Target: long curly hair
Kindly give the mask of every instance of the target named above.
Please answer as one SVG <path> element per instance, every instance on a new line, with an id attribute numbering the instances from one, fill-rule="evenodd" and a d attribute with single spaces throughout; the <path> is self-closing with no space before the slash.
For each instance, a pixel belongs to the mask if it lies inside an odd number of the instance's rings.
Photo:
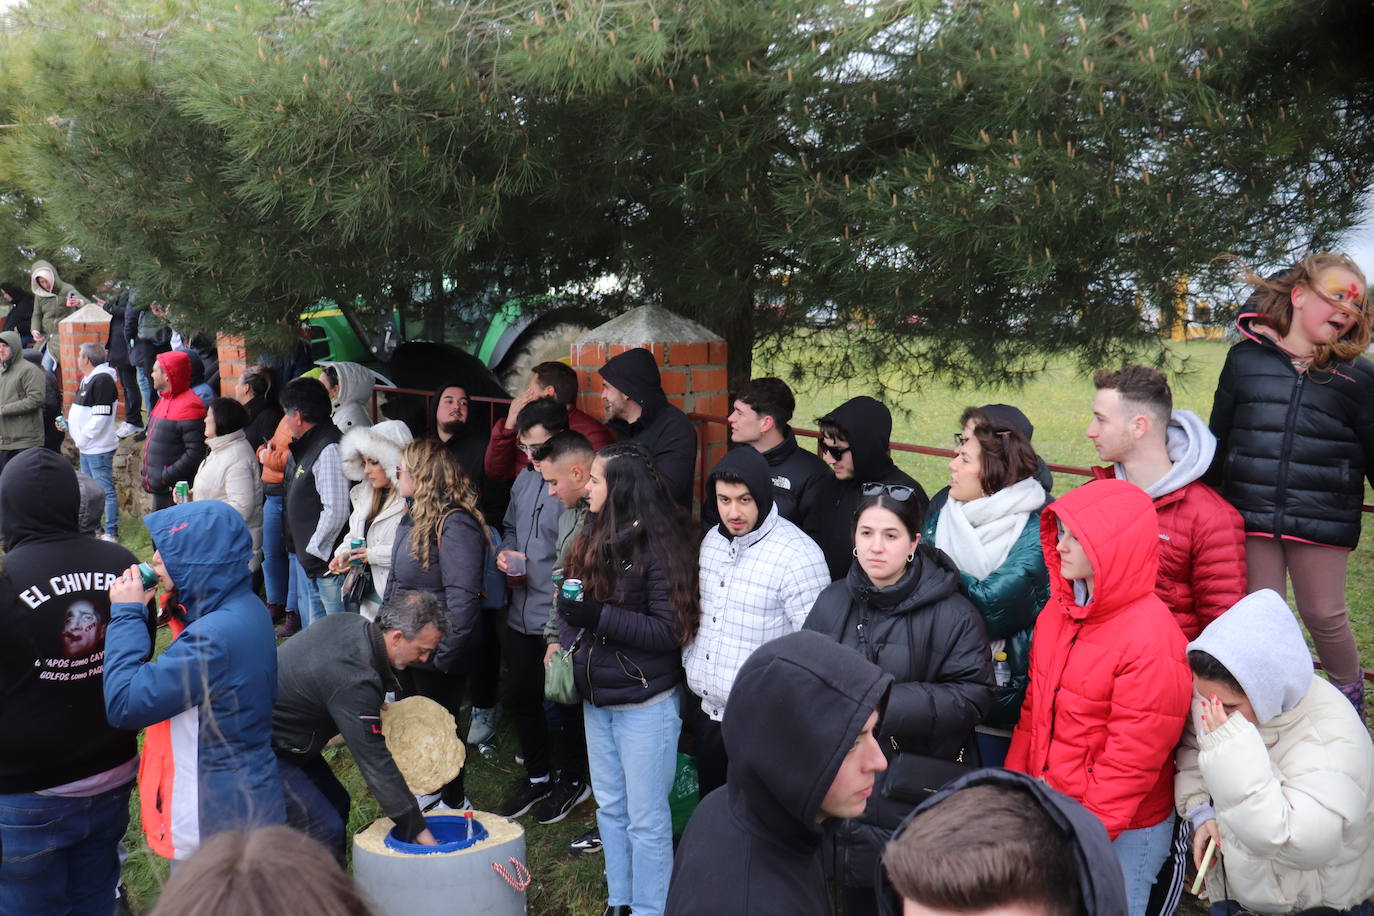
<path id="1" fill-rule="evenodd" d="M 485 537 L 487 537 L 485 520 L 479 508 L 476 490 L 456 459 L 443 443 L 432 439 L 420 439 L 409 442 L 403 449 L 402 460 L 413 483 L 413 494 L 409 512 L 413 527 L 410 538 L 410 555 L 424 569 L 430 568 L 431 546 L 438 543 L 440 531 L 449 512 L 456 509 L 466 512 L 476 520 Z"/>
<path id="2" fill-rule="evenodd" d="M 679 642 L 685 646 L 694 636 L 699 625 L 698 545 L 692 534 L 695 528 L 672 498 L 653 467 L 648 451 L 635 442 L 609 444 L 597 454 L 608 493 L 599 513 L 589 513 L 587 524 L 571 545 L 566 566 L 568 576 L 580 578 L 587 593 L 596 600 L 610 602 L 622 597 L 625 585 L 619 580 L 628 569 L 641 568 L 651 554 L 666 574 Z"/>
<path id="3" fill-rule="evenodd" d="M 1281 337 L 1289 333 L 1293 318 L 1292 291 L 1299 286 L 1303 286 L 1330 304 L 1355 317 L 1355 323 L 1334 342 L 1315 344 L 1312 366 L 1317 369 L 1327 369 L 1333 361 L 1348 362 L 1361 355 L 1369 345 L 1371 338 L 1371 320 L 1368 308 L 1368 295 L 1365 275 L 1357 264 L 1346 255 L 1328 252 L 1319 252 L 1307 256 L 1292 267 L 1265 278 L 1248 269 L 1242 272 L 1243 279 L 1255 289 L 1246 303 L 1246 309 L 1258 312 L 1258 320 L 1270 327 Z M 1347 302 L 1328 299 L 1317 285 L 1322 273 L 1333 268 L 1345 269 L 1357 277 L 1366 293 L 1361 297 Z"/>

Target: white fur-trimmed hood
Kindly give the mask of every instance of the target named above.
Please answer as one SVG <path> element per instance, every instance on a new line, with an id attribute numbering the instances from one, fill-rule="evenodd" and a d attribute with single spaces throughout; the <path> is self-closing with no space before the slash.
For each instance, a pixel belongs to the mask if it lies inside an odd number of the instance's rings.
<path id="1" fill-rule="evenodd" d="M 413 439 L 412 434 L 404 422 L 396 420 L 387 420 L 369 427 L 356 427 L 345 433 L 341 441 L 342 467 L 346 476 L 353 481 L 364 481 L 365 459 L 372 458 L 384 466 L 393 486 L 397 485 L 397 470 L 401 461 L 403 447 Z"/>

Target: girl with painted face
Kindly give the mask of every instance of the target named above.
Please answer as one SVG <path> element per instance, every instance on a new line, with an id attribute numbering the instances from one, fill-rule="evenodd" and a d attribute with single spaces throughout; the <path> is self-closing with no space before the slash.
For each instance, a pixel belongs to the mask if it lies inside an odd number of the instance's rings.
<path id="1" fill-rule="evenodd" d="M 1249 590 L 1268 588 L 1285 595 L 1290 577 L 1295 600 L 1327 675 L 1363 713 L 1363 680 L 1355 639 L 1347 617 L 1345 586 L 1348 557 L 1359 540 L 1365 479 L 1374 479 L 1374 364 L 1361 355 L 1371 338 L 1366 279 L 1355 262 L 1342 255 L 1320 252 L 1269 278 L 1247 275 L 1255 289 L 1237 323 L 1243 339 L 1230 349 L 1217 386 L 1210 424 L 1219 444 L 1208 478 L 1244 519 Z"/>
<path id="2" fill-rule="evenodd" d="M 954 762 L 965 749 L 972 751 L 972 730 L 992 708 L 993 663 L 983 619 L 959 590 L 960 572 L 944 554 L 921 539 L 922 512 L 914 488 L 898 484 L 867 483 L 853 518 L 853 562 L 846 578 L 823 589 L 804 625 L 851 647 L 895 679 L 877 736 L 889 759 L 887 770 L 878 773 L 865 810 L 855 818 L 827 821 L 823 858 L 834 880 L 843 886 L 846 913 L 876 913 L 875 878 L 882 847 L 925 790 L 939 786 L 922 782 L 931 776 L 928 758 Z"/>

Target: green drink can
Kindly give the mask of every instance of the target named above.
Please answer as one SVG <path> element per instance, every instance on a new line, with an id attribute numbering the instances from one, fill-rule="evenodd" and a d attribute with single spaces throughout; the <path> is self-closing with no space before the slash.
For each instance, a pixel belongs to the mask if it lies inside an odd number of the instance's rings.
<path id="1" fill-rule="evenodd" d="M 138 563 L 138 569 L 143 587 L 146 589 L 152 588 L 158 584 L 158 576 L 149 563 Z"/>
<path id="2" fill-rule="evenodd" d="M 568 600 L 581 602 L 583 595 L 583 588 L 582 581 L 577 578 L 569 578 L 564 580 L 560 588 L 560 596 Z"/>
<path id="3" fill-rule="evenodd" d="M 358 550 L 364 548 L 366 545 L 365 539 L 359 538 L 354 538 L 350 540 L 350 550 Z M 359 567 L 363 565 L 363 561 L 354 559 L 356 560 L 350 560 L 350 566 Z"/>
<path id="4" fill-rule="evenodd" d="M 183 503 L 189 500 L 189 483 L 183 480 L 176 483 L 174 487 L 174 497 L 176 501 Z"/>

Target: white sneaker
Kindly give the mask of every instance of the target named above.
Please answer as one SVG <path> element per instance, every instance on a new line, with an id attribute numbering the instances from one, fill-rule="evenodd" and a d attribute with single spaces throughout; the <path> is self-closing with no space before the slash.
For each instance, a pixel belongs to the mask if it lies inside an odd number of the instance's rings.
<path id="1" fill-rule="evenodd" d="M 448 805 L 441 800 L 436 803 L 425 811 L 447 811 L 451 810 L 464 811 L 469 811 L 473 810 L 473 806 L 469 798 L 465 797 L 460 805 L 456 808 Z"/>
<path id="2" fill-rule="evenodd" d="M 442 792 L 436 792 L 428 795 L 419 795 L 415 796 L 415 800 L 422 811 L 427 811 L 443 803 L 441 802 Z"/>
<path id="3" fill-rule="evenodd" d="M 465 742 L 470 745 L 481 745 L 490 742 L 494 735 L 496 727 L 500 720 L 500 707 L 483 708 L 473 707 L 470 722 L 470 726 Z"/>
<path id="4" fill-rule="evenodd" d="M 104 532 L 100 532 L 97 536 L 99 540 L 118 543 L 118 536 Z"/>
<path id="5" fill-rule="evenodd" d="M 143 427 L 136 426 L 124 420 L 116 430 L 116 434 L 118 438 L 125 438 L 134 435 L 143 430 Z"/>

